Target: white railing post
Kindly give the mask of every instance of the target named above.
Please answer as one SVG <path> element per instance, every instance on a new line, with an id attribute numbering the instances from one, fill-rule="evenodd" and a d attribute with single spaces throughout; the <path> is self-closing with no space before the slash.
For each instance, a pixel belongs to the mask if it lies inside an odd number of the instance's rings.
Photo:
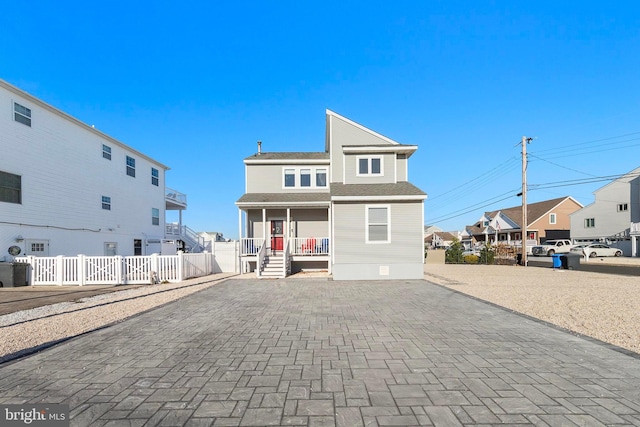
<path id="1" fill-rule="evenodd" d="M 156 280 L 160 280 L 159 260 L 158 255 L 157 253 L 153 253 L 151 256 L 149 276 L 149 283 L 151 284 L 155 284 Z"/>
<path id="2" fill-rule="evenodd" d="M 27 255 L 27 260 L 30 266 L 30 284 L 31 286 L 35 285 L 36 272 L 35 263 L 35 256 L 31 255 L 29 255 L 28 257 Z"/>
<path id="3" fill-rule="evenodd" d="M 64 277 L 64 256 L 60 255 L 56 257 L 56 283 L 59 287 L 63 285 Z"/>
<path id="4" fill-rule="evenodd" d="M 77 259 L 77 276 L 79 284 L 79 286 L 82 286 L 86 284 L 86 266 L 85 255 L 81 254 L 78 254 Z"/>
<path id="5" fill-rule="evenodd" d="M 183 274 L 184 266 L 184 252 L 180 251 L 178 251 L 177 266 L 177 277 L 178 281 L 180 281 L 184 280 Z"/>
<path id="6" fill-rule="evenodd" d="M 116 256 L 116 260 L 115 264 L 116 268 L 115 277 L 117 281 L 116 284 L 123 283 L 121 284 L 126 284 L 126 279 L 124 274 L 125 268 L 125 260 L 123 256 Z"/>

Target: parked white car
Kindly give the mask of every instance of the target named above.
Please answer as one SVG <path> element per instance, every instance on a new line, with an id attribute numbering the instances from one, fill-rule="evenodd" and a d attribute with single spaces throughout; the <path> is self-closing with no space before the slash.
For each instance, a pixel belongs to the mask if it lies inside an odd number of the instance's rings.
<path id="1" fill-rule="evenodd" d="M 606 244 L 595 243 L 591 244 L 578 245 L 572 248 L 571 252 L 582 254 L 588 254 L 589 257 L 600 257 L 613 256 L 618 257 L 623 255 L 622 250 L 615 248 L 610 247 Z"/>

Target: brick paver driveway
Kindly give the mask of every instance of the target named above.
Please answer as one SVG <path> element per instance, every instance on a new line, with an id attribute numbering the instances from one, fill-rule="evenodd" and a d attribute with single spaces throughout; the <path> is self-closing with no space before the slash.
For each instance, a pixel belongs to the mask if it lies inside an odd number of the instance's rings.
<path id="1" fill-rule="evenodd" d="M 277 281 L 231 280 L 111 327 L 78 338 L 22 360 L 0 367 L 0 403 L 68 403 L 71 407 L 72 425 L 121 426 L 239 425 L 244 426 L 288 425 L 329 426 L 492 425 L 496 424 L 556 426 L 591 425 L 640 425 L 640 360 L 426 282 L 335 282 L 323 280 L 287 280 Z"/>

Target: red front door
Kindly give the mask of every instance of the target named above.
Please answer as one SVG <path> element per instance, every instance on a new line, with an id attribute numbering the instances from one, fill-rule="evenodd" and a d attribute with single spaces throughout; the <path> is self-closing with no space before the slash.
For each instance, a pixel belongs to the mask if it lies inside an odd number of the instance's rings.
<path id="1" fill-rule="evenodd" d="M 271 220 L 271 247 L 272 251 L 283 251 L 283 220 Z"/>

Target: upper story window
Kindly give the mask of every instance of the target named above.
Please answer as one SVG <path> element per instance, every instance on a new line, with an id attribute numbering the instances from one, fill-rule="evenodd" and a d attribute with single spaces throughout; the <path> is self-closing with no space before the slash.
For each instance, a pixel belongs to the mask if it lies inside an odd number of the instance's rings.
<path id="1" fill-rule="evenodd" d="M 617 211 L 620 212 L 628 211 L 628 205 L 627 203 L 617 204 Z"/>
<path id="2" fill-rule="evenodd" d="M 366 243 L 390 243 L 390 206 L 366 206 Z"/>
<path id="3" fill-rule="evenodd" d="M 127 156 L 126 157 L 126 173 L 128 176 L 135 177 L 135 159 L 131 157 Z"/>
<path id="4" fill-rule="evenodd" d="M 327 168 L 321 168 L 299 167 L 301 168 L 295 167 L 291 168 L 283 168 L 283 188 L 323 188 L 327 187 Z M 315 179 L 311 178 L 315 175 Z"/>
<path id="5" fill-rule="evenodd" d="M 311 185 L 311 169 L 301 169 L 300 172 L 300 183 L 301 187 L 310 187 Z"/>
<path id="6" fill-rule="evenodd" d="M 107 196 L 102 196 L 102 209 L 107 210 L 111 210 L 111 198 Z"/>
<path id="7" fill-rule="evenodd" d="M 383 166 L 382 157 L 358 157 L 358 170 L 357 175 L 361 176 L 364 175 L 383 175 Z"/>
<path id="8" fill-rule="evenodd" d="M 102 147 L 102 155 L 104 159 L 111 160 L 112 158 L 111 147 L 103 144 Z"/>
<path id="9" fill-rule="evenodd" d="M 595 218 L 586 218 L 585 221 L 585 228 L 591 228 L 595 227 Z"/>
<path id="10" fill-rule="evenodd" d="M 160 223 L 160 214 L 159 209 L 155 208 L 152 208 L 152 225 L 159 225 Z"/>
<path id="11" fill-rule="evenodd" d="M 285 169 L 284 172 L 284 186 L 287 187 L 294 187 L 296 186 L 295 181 L 295 170 L 293 169 Z"/>
<path id="12" fill-rule="evenodd" d="M 550 213 L 549 216 L 549 224 L 556 224 L 556 214 L 554 213 Z"/>
<path id="13" fill-rule="evenodd" d="M 316 187 L 326 187 L 327 185 L 327 170 L 325 169 L 316 169 Z"/>
<path id="14" fill-rule="evenodd" d="M 157 186 L 159 186 L 159 170 L 155 168 L 151 168 L 151 181 L 152 185 Z"/>
<path id="15" fill-rule="evenodd" d="M 21 176 L 5 172 L 0 171 L 0 202 L 5 202 L 10 203 L 21 204 Z"/>
<path id="16" fill-rule="evenodd" d="M 14 120 L 27 126 L 31 127 L 31 109 L 14 102 Z"/>

